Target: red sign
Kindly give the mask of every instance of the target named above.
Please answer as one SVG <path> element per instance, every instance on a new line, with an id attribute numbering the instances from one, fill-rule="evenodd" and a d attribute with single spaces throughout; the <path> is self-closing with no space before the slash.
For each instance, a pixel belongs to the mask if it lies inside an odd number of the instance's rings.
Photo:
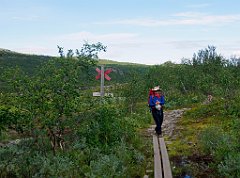
<path id="1" fill-rule="evenodd" d="M 110 80 L 112 79 L 107 75 L 112 72 L 112 69 L 107 69 L 104 73 L 104 75 L 105 79 L 109 81 Z M 96 75 L 96 80 L 98 80 L 101 76 L 101 70 L 98 68 L 96 68 L 96 70 L 98 73 L 97 77 Z"/>
<path id="2" fill-rule="evenodd" d="M 101 70 L 98 68 L 96 68 L 96 70 L 98 73 L 97 77 L 96 75 L 96 80 L 98 80 L 101 76 Z"/>

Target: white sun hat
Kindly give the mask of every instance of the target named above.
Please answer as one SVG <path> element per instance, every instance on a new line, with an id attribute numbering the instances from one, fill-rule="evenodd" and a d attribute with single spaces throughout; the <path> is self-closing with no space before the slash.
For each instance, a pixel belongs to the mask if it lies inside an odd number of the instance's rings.
<path id="1" fill-rule="evenodd" d="M 156 91 L 160 91 L 160 87 L 158 86 L 156 86 L 151 90 Z"/>

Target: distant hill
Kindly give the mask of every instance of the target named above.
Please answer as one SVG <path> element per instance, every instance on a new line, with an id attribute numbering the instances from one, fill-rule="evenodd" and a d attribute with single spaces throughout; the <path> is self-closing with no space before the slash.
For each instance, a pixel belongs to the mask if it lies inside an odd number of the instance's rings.
<path id="1" fill-rule="evenodd" d="M 128 65 L 143 66 L 148 66 L 144 64 L 133 63 L 125 62 L 120 62 L 111 60 L 103 59 L 99 59 L 99 64 L 101 65 L 102 64 L 107 65 L 111 64 L 124 65 Z"/>
<path id="2" fill-rule="evenodd" d="M 43 62 L 50 59 L 54 58 L 54 57 L 39 55 L 34 55 L 24 54 L 20 53 L 5 49 L 0 48 L 0 67 L 3 68 L 11 67 L 15 67 L 17 66 L 21 68 L 26 72 L 30 74 L 34 73 L 34 70 L 35 72 L 37 66 L 38 66 Z"/>
<path id="3" fill-rule="evenodd" d="M 18 66 L 22 68 L 26 71 L 30 73 L 32 73 L 36 67 L 42 63 L 43 62 L 50 59 L 55 58 L 55 57 L 40 55 L 33 55 L 20 53 L 16 52 L 6 49 L 0 48 L 0 65 L 6 67 L 13 67 Z M 128 65 L 135 66 L 146 66 L 147 68 L 147 65 L 135 63 L 121 62 L 110 60 L 103 59 L 99 59 L 99 65 L 103 65 L 102 64 L 109 66 L 110 65 L 121 65 L 130 66 Z"/>
<path id="4" fill-rule="evenodd" d="M 10 67 L 14 67 L 19 66 L 22 70 L 31 75 L 35 73 L 36 71 L 38 66 L 42 64 L 44 62 L 48 60 L 56 58 L 56 57 L 40 55 L 32 55 L 15 52 L 7 49 L 4 49 L 0 48 L 0 71 L 2 71 L 7 68 Z M 119 62 L 111 60 L 105 60 L 100 59 L 99 61 L 99 65 L 105 64 L 103 65 L 107 66 L 104 68 L 111 68 L 114 70 L 113 71 L 110 75 L 112 79 L 111 83 L 114 82 L 121 82 L 119 83 L 125 82 L 128 80 L 132 73 L 136 73 L 140 76 L 144 75 L 149 67 L 148 65 L 139 64 L 135 63 Z M 91 76 L 96 74 L 95 68 L 93 68 L 91 72 Z"/>

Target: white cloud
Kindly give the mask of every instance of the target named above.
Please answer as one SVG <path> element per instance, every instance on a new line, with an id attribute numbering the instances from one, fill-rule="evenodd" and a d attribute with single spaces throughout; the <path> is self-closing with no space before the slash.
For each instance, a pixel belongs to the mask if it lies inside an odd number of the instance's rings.
<path id="1" fill-rule="evenodd" d="M 192 49 L 197 48 L 201 49 L 202 47 L 206 47 L 206 45 L 207 45 L 211 42 L 207 40 L 182 40 L 178 41 L 170 41 L 166 43 L 175 49 L 179 50 L 188 49 Z"/>
<path id="2" fill-rule="evenodd" d="M 107 52 L 105 53 L 100 53 L 99 56 L 100 58 L 116 60 L 122 61 L 126 61 L 130 60 L 134 63 L 134 59 L 140 59 L 136 56 L 141 53 L 139 52 L 145 50 L 146 44 L 148 40 L 144 41 L 140 35 L 136 33 L 118 33 L 100 34 L 96 34 L 84 31 L 85 32 L 80 32 L 76 33 L 61 35 L 58 39 L 63 42 L 63 46 L 67 47 L 71 45 L 70 49 L 75 49 L 81 47 L 78 43 L 86 41 L 90 43 L 95 43 L 99 41 L 100 42 L 104 44 L 102 45 L 107 45 Z M 136 61 L 135 62 L 137 62 L 144 63 L 145 62 L 140 60 Z"/>
<path id="3" fill-rule="evenodd" d="M 203 49 L 207 47 L 207 45 L 215 45 L 217 48 L 217 52 L 225 54 L 239 54 L 239 49 L 237 43 L 228 42 L 224 40 L 203 40 L 199 39 L 187 40 L 176 40 L 167 38 L 163 38 L 159 36 L 151 37 L 145 37 L 139 34 L 135 33 L 120 33 L 98 34 L 85 31 L 81 32 L 73 33 L 47 38 L 45 38 L 43 43 L 28 45 L 22 45 L 22 48 L 11 49 L 20 52 L 34 54 L 54 55 L 58 57 L 58 52 L 57 45 L 64 47 L 65 54 L 69 48 L 74 50 L 81 48 L 82 44 L 86 40 L 90 43 L 102 42 L 103 44 L 107 46 L 107 53 L 101 52 L 99 55 L 100 58 L 126 62 L 133 62 L 149 64 L 160 64 L 170 60 L 179 63 L 183 57 L 186 58 L 191 58 L 194 52 L 198 52 L 198 50 Z"/>
<path id="4" fill-rule="evenodd" d="M 10 49 L 19 52 L 31 54 L 39 54 L 52 55 L 56 56 L 58 53 L 57 45 L 64 47 L 65 54 L 68 49 L 80 49 L 85 41 L 91 44 L 92 43 L 101 42 L 102 44 L 107 46 L 107 53 L 100 53 L 100 56 L 104 56 L 104 58 L 113 59 L 125 58 L 126 60 L 128 51 L 131 51 L 131 49 L 136 49 L 140 47 L 143 43 L 139 35 L 135 33 L 120 33 L 98 34 L 84 31 L 75 33 L 68 34 L 64 34 L 60 36 L 50 37 L 43 37 L 41 38 L 43 42 L 40 44 L 34 43 L 36 44 L 28 45 L 29 44 L 24 45 L 20 48 L 15 47 Z M 38 39 L 34 39 L 35 41 L 39 41 Z"/>
<path id="5" fill-rule="evenodd" d="M 28 54 L 32 54 L 47 55 L 52 55 L 53 50 L 54 49 L 45 47 L 37 46 L 24 46 L 20 48 L 14 48 L 11 50 L 18 52 Z M 54 50 L 57 51 L 57 49 Z"/>
<path id="6" fill-rule="evenodd" d="M 212 4 L 207 3 L 203 3 L 201 4 L 194 4 L 186 6 L 189 8 L 203 8 L 208 7 Z"/>
<path id="7" fill-rule="evenodd" d="M 178 17 L 181 17 L 186 18 L 179 21 L 179 22 L 183 24 L 196 25 L 201 25 L 222 24 L 234 22 L 240 21 L 240 14 L 230 15 L 209 15 L 198 13 L 193 13 L 189 12 L 191 13 L 186 13 L 178 14 Z"/>
<path id="8" fill-rule="evenodd" d="M 238 57 L 240 57 L 240 49 L 236 51 L 233 51 L 232 55 Z"/>
<path id="9" fill-rule="evenodd" d="M 40 19 L 42 17 L 35 15 L 26 15 L 24 16 L 14 16 L 13 15 L 12 20 L 23 21 L 35 21 Z"/>
<path id="10" fill-rule="evenodd" d="M 126 49 L 139 47 L 142 44 L 141 39 L 139 34 L 135 33 L 117 33 L 101 34 L 97 34 L 84 31 L 82 32 L 62 35 L 60 36 L 55 38 L 55 43 L 57 43 L 61 42 L 60 46 L 64 46 L 66 50 L 67 49 L 79 49 L 82 45 L 84 42 L 93 43 L 100 42 L 104 45 L 108 46 L 108 52 L 111 48 L 114 51 L 121 51 L 121 49 Z"/>
<path id="11" fill-rule="evenodd" d="M 208 14 L 196 12 L 189 11 L 187 12 L 182 12 L 171 15 L 174 17 L 178 17 L 189 18 L 196 18 L 201 16 L 205 16 Z"/>
<path id="12" fill-rule="evenodd" d="M 61 36 L 57 38 L 61 40 L 74 41 L 78 41 L 79 43 L 80 39 L 82 42 L 83 40 L 87 41 L 91 41 L 95 42 L 100 41 L 105 41 L 109 42 L 114 41 L 126 41 L 124 40 L 130 41 L 137 38 L 138 34 L 134 33 L 114 33 L 104 34 L 100 35 L 91 33 L 89 32 L 84 31 L 82 32 L 74 33 L 62 35 L 63 36 Z"/>
<path id="13" fill-rule="evenodd" d="M 113 21 L 105 22 L 101 22 L 97 24 L 118 25 L 129 25 L 140 26 L 155 27 L 160 26 L 181 25 L 222 25 L 227 23 L 238 22 L 240 21 L 240 14 L 224 15 L 208 15 L 203 13 L 191 12 L 185 12 L 181 13 L 173 14 L 170 18 L 160 19 L 147 18 L 139 19 L 126 19 Z"/>

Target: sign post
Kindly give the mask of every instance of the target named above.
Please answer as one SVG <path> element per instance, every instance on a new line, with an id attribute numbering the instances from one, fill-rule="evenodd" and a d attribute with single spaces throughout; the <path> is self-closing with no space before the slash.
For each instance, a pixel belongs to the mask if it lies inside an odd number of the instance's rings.
<path id="1" fill-rule="evenodd" d="M 104 97 L 104 67 L 102 64 L 101 69 L 101 83 L 100 87 L 101 97 Z"/>
<path id="2" fill-rule="evenodd" d="M 93 96 L 99 96 L 99 93 L 101 97 L 104 97 L 105 96 L 104 87 L 104 81 L 105 79 L 109 81 L 112 79 L 107 75 L 112 72 L 112 69 L 107 69 L 109 70 L 104 71 L 104 65 L 101 65 L 101 70 L 98 68 L 96 68 L 96 70 L 98 73 L 97 77 L 96 75 L 96 80 L 100 79 L 101 78 L 100 90 L 100 94 L 99 92 L 95 92 L 94 91 Z M 112 95 L 111 92 L 110 95 Z"/>

